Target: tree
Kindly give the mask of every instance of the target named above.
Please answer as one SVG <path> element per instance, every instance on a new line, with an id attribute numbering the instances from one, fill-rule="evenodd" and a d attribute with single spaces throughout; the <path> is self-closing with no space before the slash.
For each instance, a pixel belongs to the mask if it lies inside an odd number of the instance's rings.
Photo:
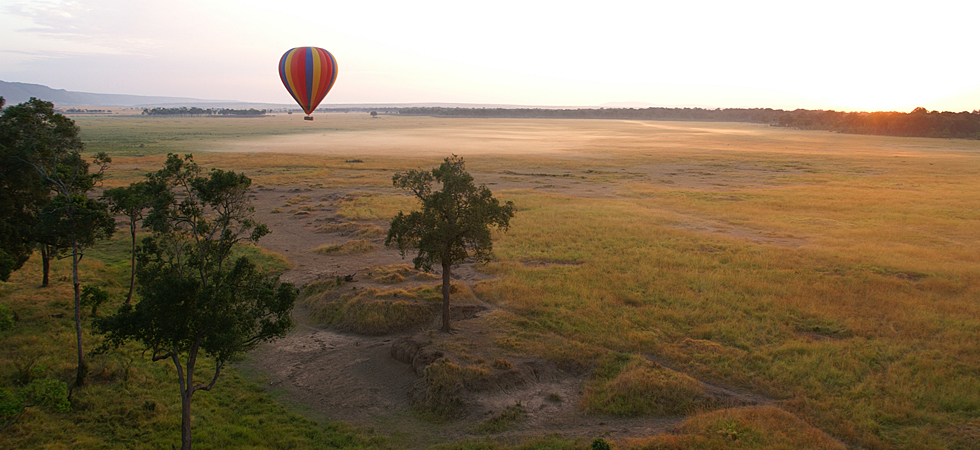
<path id="1" fill-rule="evenodd" d="M 395 174 L 392 179 L 394 186 L 411 192 L 421 203 L 422 211 L 414 211 L 407 215 L 401 212 L 393 219 L 385 241 L 386 246 L 396 244 L 403 258 L 409 249 L 417 249 L 418 253 L 413 260 L 415 268 L 431 272 L 433 263 L 438 262 L 442 268 L 442 331 L 450 333 L 450 312 L 451 268 L 472 255 L 479 261 L 489 261 L 492 250 L 491 226 L 506 230 L 515 210 L 513 203 L 509 201 L 502 205 L 485 186 L 475 187 L 472 177 L 466 172 L 462 158 L 454 155 L 432 171 L 413 170 Z M 432 191 L 432 181 L 440 183 L 443 188 L 438 191 Z"/>
<path id="2" fill-rule="evenodd" d="M 176 369 L 182 408 L 181 449 L 191 449 L 191 402 L 194 392 L 212 389 L 226 363 L 262 342 L 282 337 L 291 325 L 290 313 L 298 293 L 292 284 L 280 282 L 279 277 L 263 273 L 245 256 L 233 256 L 236 244 L 256 241 L 270 231 L 252 219 L 253 210 L 247 198 L 251 179 L 244 175 L 215 169 L 203 176 L 190 156 L 169 155 L 165 167 L 148 178 L 146 191 L 152 194 L 153 202 L 143 226 L 153 231 L 138 250 L 137 281 L 138 303 L 122 305 L 115 315 L 94 321 L 97 331 L 105 335 L 104 350 L 134 340 L 150 350 L 153 361 L 170 360 Z M 201 353 L 215 360 L 214 371 L 207 384 L 195 384 L 196 368 Z"/>
<path id="3" fill-rule="evenodd" d="M 22 267 L 32 254 L 35 243 L 35 228 L 38 222 L 38 215 L 41 209 L 50 199 L 50 189 L 45 185 L 29 163 L 21 145 L 23 130 L 14 110 L 0 115 L 0 217 L 4 218 L 0 222 L 0 281 L 7 281 L 12 272 Z M 0 96 L 0 109 L 4 104 L 4 100 Z"/>
<path id="4" fill-rule="evenodd" d="M 108 214 L 106 205 L 87 198 L 85 194 L 96 186 L 111 160 L 105 153 L 98 154 L 93 161 L 100 168 L 94 173 L 89 173 L 89 164 L 81 154 L 84 147 L 78 136 L 78 128 L 71 119 L 54 112 L 52 103 L 33 98 L 27 102 L 5 109 L 0 119 L 4 145 L 15 157 L 24 161 L 39 178 L 41 183 L 53 197 L 41 210 L 34 238 L 45 244 L 69 247 L 72 259 L 72 280 L 74 291 L 74 313 L 78 361 L 75 386 L 84 385 L 88 371 L 83 348 L 80 307 L 81 292 L 78 266 L 86 248 L 99 239 L 109 237 L 114 230 L 114 223 Z"/>
<path id="5" fill-rule="evenodd" d="M 103 193 L 102 198 L 109 203 L 112 212 L 126 216 L 129 222 L 129 228 L 131 236 L 131 268 L 130 285 L 126 300 L 127 304 L 131 302 L 135 286 L 136 272 L 136 249 L 137 241 L 136 237 L 138 226 L 142 219 L 145 210 L 150 207 L 152 200 L 148 192 L 148 186 L 146 182 L 137 182 L 124 187 L 109 189 Z"/>

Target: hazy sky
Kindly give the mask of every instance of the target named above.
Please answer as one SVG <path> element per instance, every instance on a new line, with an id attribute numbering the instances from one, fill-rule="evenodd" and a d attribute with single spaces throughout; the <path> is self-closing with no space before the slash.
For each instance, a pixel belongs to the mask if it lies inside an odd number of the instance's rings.
<path id="1" fill-rule="evenodd" d="M 297 46 L 320 46 L 334 54 L 340 68 L 337 82 L 323 103 L 449 102 L 565 106 L 594 106 L 615 102 L 635 102 L 663 106 L 829 108 L 844 110 L 910 110 L 915 107 L 956 111 L 980 109 L 980 60 L 977 56 L 979 0 L 801 1 L 571 1 L 499 0 L 482 2 L 407 0 L 307 1 L 273 0 L 0 0 L 0 80 L 43 84 L 55 88 L 87 92 L 190 97 L 278 103 L 293 102 L 278 79 L 277 64 L 284 51 Z"/>

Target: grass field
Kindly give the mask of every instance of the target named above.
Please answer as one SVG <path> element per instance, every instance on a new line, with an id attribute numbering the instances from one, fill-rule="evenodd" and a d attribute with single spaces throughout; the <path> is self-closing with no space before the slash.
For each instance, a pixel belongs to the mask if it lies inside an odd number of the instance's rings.
<path id="1" fill-rule="evenodd" d="M 980 141 L 858 136 L 789 130 L 747 124 L 568 120 L 487 120 L 330 114 L 309 124 L 296 115 L 246 119 L 208 118 L 76 118 L 89 151 L 108 151 L 114 160 L 107 185 L 127 184 L 159 166 L 167 152 L 194 153 L 199 164 L 246 172 L 257 186 L 294 184 L 365 188 L 373 193 L 345 201 L 350 220 L 388 218 L 406 205 L 405 195 L 390 186 L 391 175 L 398 170 L 433 167 L 452 152 L 463 156 L 476 180 L 519 208 L 508 233 L 496 236 L 495 261 L 484 269 L 496 276 L 473 287 L 477 296 L 506 310 L 497 326 L 507 334 L 496 345 L 555 361 L 571 360 L 587 367 L 615 367 L 589 387 L 588 407 L 603 411 L 615 383 L 629 383 L 629 376 L 660 376 L 636 362 L 608 365 L 601 356 L 615 352 L 627 361 L 653 357 L 688 375 L 774 399 L 775 408 L 746 412 L 712 412 L 696 415 L 673 435 L 616 443 L 621 448 L 711 448 L 723 441 L 736 448 L 821 448 L 818 437 L 781 447 L 771 444 L 788 429 L 809 423 L 851 447 L 891 449 L 978 448 L 980 436 Z M 24 362 L 34 358 L 34 376 L 70 379 L 71 361 L 67 335 L 70 318 L 51 318 L 68 307 L 68 285 L 62 282 L 42 294 L 29 282 L 37 267 L 31 266 L 0 287 L 1 300 L 22 318 L 14 330 L 1 333 L 0 381 L 12 387 Z M 12 442 L 38 443 L 25 436 L 68 425 L 74 431 L 58 434 L 52 448 L 73 448 L 72 432 L 97 440 L 134 431 L 103 431 L 88 420 L 113 421 L 134 414 L 153 432 L 147 443 L 176 435 L 176 395 L 165 381 L 127 383 L 139 391 L 126 411 L 94 399 L 69 413 L 33 411 Z M 271 447 L 259 431 L 241 432 L 217 396 L 195 399 L 195 410 L 208 411 L 195 436 L 225 435 L 229 441 L 202 443 L 200 449 L 233 446 Z M 320 443 L 341 435 L 352 446 L 380 446 L 378 438 L 343 429 L 324 429 L 311 423 L 296 431 L 276 431 Z M 90 258 L 85 273 L 118 290 L 119 256 L 109 250 Z M 107 362 L 111 385 L 146 359 L 135 353 Z M 166 368 L 146 365 L 137 379 L 166 378 Z M 232 376 L 220 384 L 240 396 L 251 391 Z M 630 405 L 623 414 L 650 414 L 650 408 Z M 116 395 L 93 388 L 84 398 Z M 573 448 L 582 444 L 561 441 L 547 448 Z M 259 414 L 260 421 L 284 414 L 277 410 Z M 12 438 L 10 429 L 0 432 L 0 441 Z"/>

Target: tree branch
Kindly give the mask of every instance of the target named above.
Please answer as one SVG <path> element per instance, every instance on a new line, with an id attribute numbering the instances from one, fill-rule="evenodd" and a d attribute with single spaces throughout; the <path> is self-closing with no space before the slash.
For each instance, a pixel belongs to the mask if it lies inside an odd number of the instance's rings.
<path id="1" fill-rule="evenodd" d="M 155 347 L 151 356 L 152 361 L 154 362 L 170 358 L 175 354 L 169 350 L 164 353 L 159 353 L 161 350 Z"/>
<path id="2" fill-rule="evenodd" d="M 210 391 L 213 387 L 218 379 L 222 368 L 224 364 L 224 361 L 218 363 L 215 369 L 214 377 L 212 379 L 209 384 L 205 385 L 198 385 L 193 388 L 195 393 L 198 390 Z"/>

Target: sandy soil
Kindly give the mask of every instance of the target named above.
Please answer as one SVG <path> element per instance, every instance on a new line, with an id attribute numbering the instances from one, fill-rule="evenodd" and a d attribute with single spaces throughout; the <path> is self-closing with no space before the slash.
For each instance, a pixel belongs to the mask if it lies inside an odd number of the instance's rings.
<path id="1" fill-rule="evenodd" d="M 405 334 L 371 337 L 339 333 L 312 324 L 302 306 L 298 305 L 293 314 L 296 326 L 287 337 L 265 345 L 252 352 L 241 367 L 272 389 L 283 400 L 317 420 L 338 420 L 373 429 L 384 435 L 391 436 L 404 446 L 420 447 L 478 436 L 474 428 L 495 413 L 515 404 L 523 405 L 529 416 L 515 428 L 497 435 L 504 439 L 555 433 L 590 439 L 601 436 L 614 439 L 631 436 L 648 436 L 666 431 L 684 418 L 657 418 L 623 419 L 582 414 L 578 407 L 580 391 L 587 374 L 562 372 L 547 362 L 530 360 L 513 361 L 525 375 L 523 382 L 467 394 L 468 414 L 464 419 L 444 424 L 433 424 L 420 420 L 412 413 L 409 394 L 419 379 L 415 368 L 391 357 L 392 343 L 409 335 Z M 338 275 L 354 275 L 353 289 L 370 288 L 373 282 L 363 276 L 367 268 L 392 264 L 406 264 L 397 251 L 383 247 L 383 238 L 373 239 L 379 250 L 357 255 L 327 256 L 309 251 L 319 245 L 344 243 L 349 237 L 315 231 L 318 225 L 338 219 L 332 202 L 350 192 L 315 190 L 305 186 L 261 188 L 255 194 L 256 218 L 274 231 L 260 242 L 263 247 L 283 253 L 295 266 L 283 275 L 284 280 L 302 285 L 322 277 L 332 278 Z M 451 335 L 434 332 L 417 333 L 417 339 L 462 341 L 476 352 L 491 347 L 487 337 L 492 334 L 484 318 L 496 308 L 484 303 L 485 310 L 474 317 L 454 322 L 455 332 Z M 277 209 L 285 211 L 284 201 L 300 194 L 311 197 L 310 204 L 324 204 L 318 210 L 302 213 L 272 212 Z M 454 282 L 471 284 L 487 277 L 472 267 L 464 265 L 453 271 Z M 736 400 L 733 404 L 757 404 L 765 400 L 709 386 L 718 395 Z"/>

